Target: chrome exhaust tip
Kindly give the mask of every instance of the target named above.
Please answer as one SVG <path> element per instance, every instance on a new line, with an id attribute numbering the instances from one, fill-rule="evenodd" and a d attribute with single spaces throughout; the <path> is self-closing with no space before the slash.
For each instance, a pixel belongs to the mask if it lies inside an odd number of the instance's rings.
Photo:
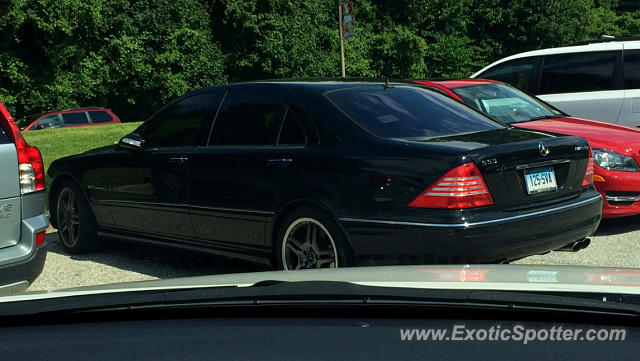
<path id="1" fill-rule="evenodd" d="M 556 251 L 567 252 L 576 252 L 583 249 L 587 248 L 590 244 L 590 242 L 591 242 L 589 238 L 584 238 L 584 239 L 572 242 L 558 249 L 556 249 Z"/>

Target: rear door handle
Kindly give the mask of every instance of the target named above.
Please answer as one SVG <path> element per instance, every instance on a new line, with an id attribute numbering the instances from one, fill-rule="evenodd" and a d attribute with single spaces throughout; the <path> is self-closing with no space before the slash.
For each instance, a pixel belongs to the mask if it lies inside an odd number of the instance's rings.
<path id="1" fill-rule="evenodd" d="M 267 161 L 267 165 L 270 166 L 277 166 L 279 167 L 286 166 L 290 165 L 293 161 L 293 159 L 287 158 L 280 158 L 276 159 L 270 159 Z"/>
<path id="2" fill-rule="evenodd" d="M 186 163 L 189 159 L 188 157 L 171 157 L 173 158 L 169 158 L 169 163 L 174 164 L 182 164 Z"/>

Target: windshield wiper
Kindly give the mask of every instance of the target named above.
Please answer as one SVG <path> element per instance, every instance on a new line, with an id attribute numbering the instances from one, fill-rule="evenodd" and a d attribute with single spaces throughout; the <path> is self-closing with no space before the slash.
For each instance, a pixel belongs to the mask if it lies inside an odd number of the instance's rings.
<path id="1" fill-rule="evenodd" d="M 556 116 L 552 115 L 545 115 L 541 116 L 533 117 L 526 121 L 533 121 L 538 120 L 549 119 L 556 118 Z"/>

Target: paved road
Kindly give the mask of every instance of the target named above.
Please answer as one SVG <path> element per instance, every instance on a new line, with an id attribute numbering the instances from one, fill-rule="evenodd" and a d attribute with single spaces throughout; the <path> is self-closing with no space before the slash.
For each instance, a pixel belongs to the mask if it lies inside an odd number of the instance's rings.
<path id="1" fill-rule="evenodd" d="M 43 272 L 29 288 L 28 291 L 46 290 L 113 283 L 204 275 L 237 272 L 252 272 L 266 270 L 265 266 L 219 257 L 204 255 L 183 251 L 139 244 L 114 242 L 99 252 L 83 255 L 68 255 L 59 244 L 57 233 L 48 233 L 46 239 L 50 245 Z"/>
<path id="2" fill-rule="evenodd" d="M 615 267 L 640 268 L 640 216 L 618 219 L 606 220 L 602 222 L 595 235 L 591 237 L 591 245 L 587 248 L 575 253 L 567 252 L 552 252 L 548 254 L 540 256 L 531 256 L 513 263 L 528 264 L 548 264 L 571 265 L 581 265 Z"/>
<path id="3" fill-rule="evenodd" d="M 260 271 L 266 269 L 262 266 L 211 256 L 206 256 L 173 250 L 161 249 L 156 247 L 126 243 L 114 243 L 104 250 L 93 254 L 79 256 L 66 254 L 58 244 L 57 234 L 51 233 L 46 236 L 51 245 L 43 273 L 28 290 L 43 290 L 121 282 L 125 282 L 163 278 L 171 278 L 222 273 Z M 584 265 L 640 268 L 640 216 L 604 221 L 592 239 L 590 247 L 577 253 L 553 252 L 546 255 L 529 257 L 514 263 L 527 264 L 545 264 Z"/>

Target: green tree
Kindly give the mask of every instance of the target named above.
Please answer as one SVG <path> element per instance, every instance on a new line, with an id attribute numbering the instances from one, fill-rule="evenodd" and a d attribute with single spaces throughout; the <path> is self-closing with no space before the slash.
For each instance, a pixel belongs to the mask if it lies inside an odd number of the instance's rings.
<path id="1" fill-rule="evenodd" d="M 0 96 L 16 116 L 55 109 L 94 105 L 111 107 L 125 120 L 142 120 L 168 100 L 191 89 L 224 82 L 223 56 L 214 42 L 209 27 L 206 9 L 197 0 L 34 0 L 9 0 L 0 16 Z"/>
<path id="2" fill-rule="evenodd" d="M 340 76 L 340 67 L 337 1 L 265 0 L 5 0 L 0 3 L 0 98 L 16 116 L 53 109 L 92 105 L 112 107 L 124 120 L 142 120 L 170 99 L 193 89 L 231 81 L 277 78 Z M 356 38 L 345 41 L 346 75 L 356 77 L 431 78 L 468 76 L 490 62 L 511 54 L 541 48 L 558 46 L 603 35 L 630 36 L 640 34 L 640 6 L 634 0 L 355 0 Z"/>

